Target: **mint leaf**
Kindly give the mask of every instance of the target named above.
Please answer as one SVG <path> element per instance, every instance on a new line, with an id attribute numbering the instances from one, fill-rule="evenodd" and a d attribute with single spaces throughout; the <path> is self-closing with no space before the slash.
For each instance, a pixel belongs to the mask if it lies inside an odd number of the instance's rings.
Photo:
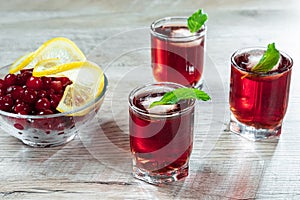
<path id="1" fill-rule="evenodd" d="M 278 50 L 275 47 L 275 43 L 271 43 L 270 45 L 269 43 L 267 50 L 263 55 L 258 64 L 251 68 L 251 71 L 256 72 L 260 72 L 265 73 L 271 70 L 278 62 L 280 58 L 280 54 Z"/>
<path id="2" fill-rule="evenodd" d="M 207 20 L 208 18 L 207 14 L 203 14 L 202 11 L 202 9 L 199 9 L 199 10 L 191 15 L 188 19 L 188 27 L 191 33 L 194 33 L 198 31 L 203 25 Z"/>
<path id="3" fill-rule="evenodd" d="M 176 104 L 178 101 L 188 99 L 197 99 L 205 101 L 210 100 L 210 98 L 208 94 L 203 91 L 200 90 L 195 88 L 179 88 L 172 91 L 165 93 L 160 101 L 151 102 L 153 103 L 148 107 L 151 108 L 158 105 L 169 105 Z"/>

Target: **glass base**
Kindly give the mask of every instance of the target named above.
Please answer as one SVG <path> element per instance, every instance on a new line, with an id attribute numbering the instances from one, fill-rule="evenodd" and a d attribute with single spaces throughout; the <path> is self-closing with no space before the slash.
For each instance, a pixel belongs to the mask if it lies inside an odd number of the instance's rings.
<path id="1" fill-rule="evenodd" d="M 176 181 L 188 176 L 188 164 L 183 166 L 182 167 L 175 170 L 162 173 L 155 173 L 151 172 L 138 168 L 134 166 L 133 169 L 133 176 L 136 178 L 151 184 L 158 185 L 162 184 Z"/>
<path id="2" fill-rule="evenodd" d="M 243 124 L 240 122 L 231 114 L 230 127 L 230 131 L 243 137 L 249 140 L 254 141 L 263 141 L 274 142 L 278 141 L 279 138 L 281 133 L 281 124 L 280 124 L 274 128 L 270 129 L 257 129 L 254 127 Z"/>
<path id="3" fill-rule="evenodd" d="M 54 147 L 58 146 L 63 145 L 71 141 L 75 138 L 76 134 L 72 135 L 68 137 L 63 140 L 60 140 L 56 142 L 50 142 L 52 143 L 46 142 L 42 142 L 30 141 L 25 139 L 21 140 L 23 143 L 29 146 L 34 147 L 46 148 L 50 147 Z"/>

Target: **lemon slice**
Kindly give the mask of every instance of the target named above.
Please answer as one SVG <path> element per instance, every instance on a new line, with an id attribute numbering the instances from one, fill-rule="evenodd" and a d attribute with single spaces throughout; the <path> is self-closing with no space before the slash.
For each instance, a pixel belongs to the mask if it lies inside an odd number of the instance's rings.
<path id="1" fill-rule="evenodd" d="M 52 61 L 56 59 L 57 63 L 55 64 L 62 64 L 77 61 L 85 61 L 86 59 L 85 55 L 82 52 L 76 45 L 75 43 L 68 39 L 66 38 L 60 37 L 58 38 L 53 38 L 46 42 L 42 45 L 33 53 L 24 56 L 16 60 L 11 68 L 10 73 L 14 73 L 24 68 L 24 67 L 29 68 L 34 68 L 37 64 L 41 66 L 41 62 L 47 62 L 52 59 Z"/>
<path id="2" fill-rule="evenodd" d="M 54 58 L 58 59 L 63 63 L 67 63 L 75 61 L 85 61 L 86 59 L 85 55 L 82 52 L 76 45 L 75 43 L 70 40 L 66 38 L 58 37 L 60 38 L 53 38 L 46 42 L 36 50 L 36 56 L 33 63 L 35 65 L 40 61 Z"/>
<path id="3" fill-rule="evenodd" d="M 62 98 L 56 109 L 60 112 L 68 112 L 79 109 L 83 106 L 88 104 L 96 99 L 101 93 L 104 87 L 104 75 L 102 69 L 97 65 L 88 61 L 83 62 L 72 62 L 60 65 L 53 66 L 49 68 L 43 67 L 47 62 L 42 65 L 36 66 L 33 71 L 33 75 L 37 77 L 46 76 L 65 76 L 69 78 L 73 83 L 66 87 Z M 82 115 L 88 112 L 88 110 L 81 113 L 76 113 L 76 115 Z"/>
<path id="4" fill-rule="evenodd" d="M 35 55 L 35 54 L 36 53 L 32 52 L 27 54 L 23 56 L 22 56 L 15 61 L 10 67 L 9 69 L 9 73 L 12 74 L 17 72 L 21 70 L 25 67 L 34 59 Z"/>
<path id="5" fill-rule="evenodd" d="M 50 68 L 58 65 L 63 64 L 59 58 L 51 58 L 43 60 L 42 60 L 38 62 L 35 66 L 35 67 L 39 67 Z"/>

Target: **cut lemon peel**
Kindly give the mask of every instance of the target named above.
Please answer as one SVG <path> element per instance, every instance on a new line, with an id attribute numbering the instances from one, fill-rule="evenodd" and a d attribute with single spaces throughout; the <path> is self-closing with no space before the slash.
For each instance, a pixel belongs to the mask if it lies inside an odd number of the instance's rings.
<path id="1" fill-rule="evenodd" d="M 10 74 L 13 74 L 21 70 L 27 66 L 35 57 L 35 53 L 34 52 L 30 52 L 32 53 L 29 53 L 20 57 L 10 66 L 9 71 Z"/>
<path id="2" fill-rule="evenodd" d="M 72 62 L 64 64 L 54 66 L 50 68 L 46 68 L 41 65 L 38 66 L 38 64 L 33 70 L 33 76 L 38 77 L 53 75 L 71 70 L 80 68 L 85 67 L 93 68 L 93 69 L 101 71 L 101 73 L 103 73 L 101 69 L 97 66 L 88 61 L 83 61 L 85 62 L 80 61 L 78 62 Z M 73 82 L 72 78 L 73 77 L 67 77 L 70 78 Z"/>
<path id="3" fill-rule="evenodd" d="M 34 68 L 38 63 L 40 66 L 40 62 L 44 62 L 46 60 L 56 59 L 60 60 L 60 64 L 76 61 L 85 61 L 86 59 L 85 55 L 83 53 L 77 46 L 74 42 L 66 38 L 60 37 L 56 38 L 54 38 L 49 40 L 40 46 L 36 51 L 26 55 L 19 58 L 14 62 L 10 68 L 10 73 L 15 73 L 26 67 L 27 68 Z"/>
<path id="4" fill-rule="evenodd" d="M 51 51 L 49 50 L 56 48 L 54 47 L 59 47 L 59 50 L 62 51 L 70 51 L 67 53 L 72 53 L 73 55 L 71 56 L 73 56 L 71 61 L 82 61 L 86 60 L 86 58 L 82 51 L 80 50 L 74 42 L 66 38 L 61 37 L 57 37 L 49 40 L 40 46 L 36 51 L 37 58 L 38 57 L 43 57 L 47 51 Z M 52 57 L 47 57 L 50 58 L 59 58 L 59 56 L 54 56 Z M 45 60 L 46 58 L 42 59 L 37 59 L 40 60 Z"/>

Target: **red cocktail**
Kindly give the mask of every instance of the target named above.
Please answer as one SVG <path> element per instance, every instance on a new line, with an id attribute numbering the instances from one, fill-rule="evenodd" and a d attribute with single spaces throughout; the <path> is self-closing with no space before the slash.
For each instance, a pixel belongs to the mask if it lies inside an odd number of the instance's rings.
<path id="1" fill-rule="evenodd" d="M 190 32 L 186 24 L 188 18 L 182 17 L 172 17 L 170 18 L 166 18 L 155 21 L 151 26 L 151 47 L 152 67 L 154 78 L 160 82 L 173 82 L 190 87 L 202 87 L 202 77 L 204 61 L 205 38 L 206 30 L 205 24 L 197 33 L 190 33 Z"/>
<path id="2" fill-rule="evenodd" d="M 187 176 L 188 174 L 188 164 L 190 155 L 192 150 L 193 140 L 194 112 L 194 100 L 185 100 L 173 105 L 163 105 L 154 107 L 150 109 L 148 108 L 151 103 L 160 99 L 163 95 L 166 92 L 182 86 L 176 84 L 166 83 L 159 83 L 145 86 L 132 91 L 129 98 L 129 111 L 130 117 L 129 121 L 130 135 L 130 144 L 133 157 L 133 173 L 135 177 L 151 183 L 157 184 L 177 180 Z"/>
<path id="3" fill-rule="evenodd" d="M 266 73 L 251 72 L 251 67 L 257 63 L 263 54 L 265 49 L 259 48 L 250 48 L 240 50 L 234 53 L 231 59 L 230 101 L 230 108 L 232 113 L 230 127 L 231 131 L 235 132 L 252 140 L 258 140 L 270 138 L 277 138 L 281 133 L 281 124 L 287 109 L 289 94 L 289 89 L 293 62 L 291 58 L 282 52 L 280 52 L 281 56 L 279 64 L 270 71 Z"/>

